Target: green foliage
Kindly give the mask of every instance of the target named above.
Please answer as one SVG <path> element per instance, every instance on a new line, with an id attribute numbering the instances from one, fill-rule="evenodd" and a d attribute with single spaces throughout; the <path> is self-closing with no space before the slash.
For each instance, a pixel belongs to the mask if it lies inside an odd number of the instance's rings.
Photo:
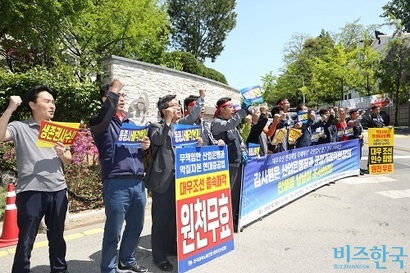
<path id="1" fill-rule="evenodd" d="M 349 51 L 355 50 L 359 46 L 366 45 L 364 46 L 370 45 L 374 36 L 375 30 L 379 30 L 382 26 L 382 25 L 373 24 L 368 26 L 365 26 L 359 23 L 361 19 L 358 19 L 350 23 L 347 23 L 342 29 L 341 27 L 341 32 L 334 35 L 336 43 L 340 43 Z"/>
<path id="2" fill-rule="evenodd" d="M 113 54 L 146 62 L 163 65 L 226 83 L 225 77 L 217 71 L 207 68 L 193 57 L 179 52 L 166 53 L 170 28 L 166 10 L 155 0 L 124 0 L 112 1 L 108 0 L 94 1 L 70 0 L 34 0 L 27 3 L 23 1 L 3 0 L 0 4 L 0 110 L 7 108 L 10 96 L 17 95 L 23 98 L 29 89 L 37 85 L 47 85 L 58 92 L 54 121 L 78 122 L 88 119 L 100 105 L 97 85 L 90 80 L 99 73 L 98 60 Z M 94 147 L 84 147 L 79 150 L 73 150 L 73 157 L 82 159 L 65 168 L 70 193 L 77 203 L 71 205 L 73 210 L 80 210 L 86 207 L 101 205 L 101 180 L 99 166 L 94 156 L 83 151 L 92 151 Z M 216 18 L 208 17 L 207 26 L 214 31 L 209 36 L 215 38 L 212 45 L 210 41 L 207 50 L 212 50 L 212 58 L 216 57 L 223 48 L 222 43 L 227 33 L 234 27 L 236 14 L 230 11 L 234 8 L 234 1 L 230 0 L 214 5 L 210 2 L 203 6 L 214 14 L 220 11 L 223 20 L 232 20 L 223 26 Z M 16 170 L 13 146 L 9 144 L 0 144 L 0 169 Z M 22 105 L 13 114 L 11 120 L 23 120 L 28 118 L 30 114 L 29 108 Z M 93 143 L 89 135 L 81 143 Z"/>
<path id="3" fill-rule="evenodd" d="M 192 74 L 200 76 L 220 82 L 227 85 L 227 80 L 223 74 L 211 68 L 208 68 L 203 64 L 196 59 L 191 53 L 185 52 L 173 52 L 170 56 L 176 60 L 178 60 L 179 70 Z"/>
<path id="4" fill-rule="evenodd" d="M 205 71 L 205 77 L 209 79 L 211 79 L 224 84 L 228 84 L 228 83 L 225 76 L 223 74 L 216 70 L 211 68 L 207 68 L 206 66 Z"/>
<path id="5" fill-rule="evenodd" d="M 23 1 L 5 0 L 0 3 L 0 54 L 4 59 L 1 64 L 13 72 L 24 72 L 39 65 L 49 68 L 58 67 L 64 64 L 68 64 L 76 69 L 75 76 L 82 81 L 87 81 L 98 72 L 98 60 L 113 54 L 156 64 L 160 64 L 168 42 L 169 24 L 166 11 L 154 0 L 121 0 L 113 1 L 109 0 L 95 1 L 69 0 L 34 0 L 29 3 Z"/>
<path id="6" fill-rule="evenodd" d="M 385 57 L 382 61 L 378 73 L 380 80 L 380 87 L 383 91 L 391 94 L 395 103 L 395 120 L 394 124 L 398 124 L 398 106 L 402 103 L 406 103 L 409 98 L 410 78 L 410 39 L 402 37 L 394 40 L 388 45 L 387 53 Z"/>
<path id="7" fill-rule="evenodd" d="M 54 120 L 59 121 L 63 121 L 80 122 L 79 118 L 84 118 L 88 119 L 95 111 L 99 104 L 99 97 L 98 88 L 94 83 L 88 82 L 78 82 L 74 76 L 74 72 L 66 69 L 52 72 L 41 67 L 35 67 L 24 73 L 12 73 L 0 71 L 0 89 L 2 93 L 0 100 L 0 107 L 7 108 L 9 97 L 13 95 L 17 95 L 23 98 L 28 90 L 34 86 L 39 85 L 47 85 L 58 92 L 56 104 L 56 112 Z M 12 115 L 12 120 L 19 120 L 28 118 L 30 112 L 27 105 L 18 107 L 18 110 Z"/>
<path id="8" fill-rule="evenodd" d="M 204 62 L 206 58 L 210 58 L 213 62 L 218 57 L 224 48 L 223 44 L 229 32 L 235 27 L 237 14 L 234 11 L 236 4 L 235 0 L 216 1 L 200 0 L 193 1 L 175 0 L 168 0 L 168 13 L 172 23 L 172 41 L 175 49 L 192 53 L 198 61 Z"/>
<path id="9" fill-rule="evenodd" d="M 263 100 L 269 105 L 274 105 L 276 104 L 276 100 L 274 100 L 280 97 L 280 94 L 276 91 L 278 91 L 277 84 L 278 77 L 274 75 L 272 71 L 267 74 L 261 77 L 262 83 L 263 81 L 262 89 L 264 90 L 263 95 Z"/>
<path id="10" fill-rule="evenodd" d="M 393 15 L 396 19 L 400 19 L 405 32 L 410 32 L 410 2 L 407 0 L 390 0 L 386 5 L 382 7 L 384 11 L 384 13 L 380 16 L 389 19 Z"/>
<path id="11" fill-rule="evenodd" d="M 188 52 L 180 52 L 182 67 L 182 71 L 193 74 L 202 76 L 203 75 L 204 75 L 205 70 L 205 66 L 200 62 L 196 59 L 194 55 Z"/>
<path id="12" fill-rule="evenodd" d="M 0 163 L 1 161 L 0 170 L 0 174 L 6 171 L 11 171 L 17 175 L 16 157 L 15 158 L 14 146 L 12 142 L 8 142 L 4 143 L 0 142 Z"/>
<path id="13" fill-rule="evenodd" d="M 161 65 L 169 68 L 182 71 L 183 67 L 182 61 L 181 60 L 182 56 L 181 56 L 180 52 L 174 51 L 170 52 L 168 52 L 164 53 L 164 56 L 163 56 Z"/>
<path id="14" fill-rule="evenodd" d="M 263 94 L 264 101 L 271 105 L 275 105 L 278 99 L 286 97 L 290 102 L 292 107 L 302 102 L 302 95 L 298 93 L 300 91 L 296 91 L 302 86 L 301 76 L 286 72 L 279 77 L 276 76 L 270 73 L 262 77 L 262 81 L 264 82 L 262 87 L 265 91 Z"/>
<path id="15" fill-rule="evenodd" d="M 80 211 L 86 209 L 100 208 L 103 202 L 101 189 L 102 187 L 101 170 L 98 158 L 98 151 L 94 143 L 90 130 L 83 125 L 71 148 L 72 156 L 72 164 L 65 167 L 65 173 L 70 199 L 70 211 Z"/>
<path id="16" fill-rule="evenodd" d="M 97 68 L 97 60 L 113 54 L 124 57 L 156 64 L 160 64 L 168 42 L 169 23 L 167 19 L 167 15 L 161 6 L 157 6 L 157 1 L 153 0 L 120 0 L 116 1 L 106 0 L 100 1 L 90 1 L 87 7 L 80 13 L 76 16 L 75 21 L 70 21 L 66 22 L 66 31 L 63 35 L 64 46 L 73 57 L 69 64 L 81 67 L 83 71 L 79 76 L 83 79 L 93 74 Z"/>
<path id="17" fill-rule="evenodd" d="M 305 93 L 307 105 L 312 106 L 324 103 L 331 105 L 342 99 L 345 93 L 354 90 L 366 95 L 378 93 L 376 73 L 380 59 L 380 54 L 375 52 L 370 45 L 370 31 L 374 26 L 365 28 L 357 21 L 346 25 L 342 32 L 333 37 L 323 29 L 318 36 L 314 38 L 301 34 L 294 34 L 291 40 L 286 47 L 284 54 L 284 60 L 287 66 L 283 69 L 283 74 L 278 77 L 273 77 L 272 73 L 266 75 L 262 78 L 265 91 L 264 98 L 270 102 L 274 102 L 281 97 L 287 97 L 293 106 L 301 102 Z"/>
<path id="18" fill-rule="evenodd" d="M 80 10 L 83 8 L 86 1 L 78 0 L 36 0 L 28 1 L 2 0 L 0 3 L 0 55 L 5 58 L 5 63 L 10 70 L 15 72 L 27 70 L 34 66 L 39 65 L 53 66 L 53 61 L 62 51 L 58 43 L 60 39 L 60 35 L 64 30 L 64 26 L 63 21 L 68 20 Z"/>

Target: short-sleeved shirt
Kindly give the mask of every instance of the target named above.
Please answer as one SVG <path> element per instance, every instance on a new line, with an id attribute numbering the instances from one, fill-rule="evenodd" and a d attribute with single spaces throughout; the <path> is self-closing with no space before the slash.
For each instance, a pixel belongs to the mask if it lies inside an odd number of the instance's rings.
<path id="1" fill-rule="evenodd" d="M 30 191 L 53 192 L 62 190 L 66 188 L 65 178 L 63 172 L 63 166 L 61 161 L 58 157 L 54 148 L 40 148 L 36 146 L 40 127 L 40 125 L 36 124 L 31 116 L 28 120 L 22 121 L 13 121 L 7 125 L 7 129 L 9 132 L 14 143 L 17 162 L 18 177 L 15 189 L 17 193 L 25 191 Z"/>

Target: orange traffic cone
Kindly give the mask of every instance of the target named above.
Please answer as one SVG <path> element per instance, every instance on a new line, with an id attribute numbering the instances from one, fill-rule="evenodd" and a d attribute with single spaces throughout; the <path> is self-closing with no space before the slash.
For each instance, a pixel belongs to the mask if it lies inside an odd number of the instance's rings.
<path id="1" fill-rule="evenodd" d="M 8 187 L 5 212 L 3 224 L 2 234 L 0 238 L 0 248 L 9 246 L 17 244 L 18 240 L 18 234 L 19 230 L 17 224 L 17 208 L 15 204 L 16 195 L 13 183 L 8 183 Z"/>

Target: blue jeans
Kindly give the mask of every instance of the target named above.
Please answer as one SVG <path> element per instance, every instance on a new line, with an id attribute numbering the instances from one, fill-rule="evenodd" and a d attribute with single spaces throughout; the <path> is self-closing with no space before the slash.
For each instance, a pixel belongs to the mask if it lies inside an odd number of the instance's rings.
<path id="1" fill-rule="evenodd" d="M 115 273 L 117 265 L 117 248 L 120 238 L 121 242 L 118 261 L 121 261 L 125 265 L 134 265 L 136 262 L 134 252 L 137 245 L 143 228 L 145 208 L 146 203 L 145 186 L 142 179 L 130 178 L 124 179 L 120 178 L 104 179 L 103 186 L 103 199 L 105 207 L 106 220 L 104 230 L 102 248 L 101 273 Z M 125 219 L 126 225 L 121 238 L 121 231 Z"/>

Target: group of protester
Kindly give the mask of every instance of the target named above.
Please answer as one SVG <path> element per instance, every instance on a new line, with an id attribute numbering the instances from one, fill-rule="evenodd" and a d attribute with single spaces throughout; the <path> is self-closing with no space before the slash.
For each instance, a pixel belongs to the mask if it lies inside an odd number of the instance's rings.
<path id="1" fill-rule="evenodd" d="M 352 109 L 340 107 L 321 108 L 316 114 L 316 111 L 307 107 L 303 102 L 296 107 L 296 113 L 292 116 L 289 111 L 290 105 L 288 98 L 281 98 L 271 110 L 270 115 L 272 122 L 268 125 L 269 115 L 266 105 L 252 106 L 247 117 L 246 117 L 241 129 L 242 136 L 246 143 L 255 143 L 260 145 L 259 155 L 262 156 L 283 151 L 315 145 L 352 139 L 360 139 L 361 146 L 363 146 L 363 134 L 362 117 L 367 120 L 368 127 L 383 127 L 389 125 L 380 114 L 380 107 L 372 103 L 367 111 L 361 113 L 359 109 Z M 360 175 L 367 173 L 367 170 L 361 169 Z"/>
<path id="2" fill-rule="evenodd" d="M 152 255 L 154 263 L 163 271 L 173 271 L 173 266 L 166 257 L 177 253 L 175 207 L 175 148 L 172 144 L 173 128 L 176 123 L 202 125 L 202 134 L 197 145 L 228 145 L 232 189 L 236 193 L 233 198 L 234 210 L 238 211 L 242 161 L 246 159 L 246 147 L 239 134 L 237 127 L 246 114 L 245 109 L 236 111 L 230 98 L 222 98 L 218 101 L 214 122 L 210 124 L 203 121 L 205 90 L 200 90 L 199 95 L 186 98 L 184 102 L 184 113 L 175 95 L 167 95 L 160 98 L 157 105 L 162 120 L 157 123 L 151 123 L 149 133 L 137 148 L 115 145 L 123 123 L 131 122 L 124 110 L 126 94 L 122 91 L 124 84 L 117 79 L 110 84 L 103 86 L 100 91 L 102 105 L 99 111 L 89 122 L 94 141 L 98 149 L 102 172 L 103 196 L 106 218 L 102 243 L 101 272 L 147 272 L 147 268 L 136 262 L 135 251 L 144 225 L 146 198 L 145 186 L 151 190 L 152 200 Z M 41 148 L 36 145 L 42 121 L 49 121 L 55 116 L 57 93 L 47 86 L 37 86 L 28 91 L 24 101 L 18 96 L 11 96 L 7 108 L 0 118 L 0 141 L 13 141 L 15 146 L 18 174 L 16 186 L 16 205 L 18 209 L 18 219 L 19 235 L 12 269 L 12 273 L 21 273 L 30 272 L 30 258 L 40 222 L 43 217 L 47 226 L 47 236 L 49 240 L 49 250 L 50 272 L 55 273 L 67 273 L 66 244 L 63 235 L 68 202 L 66 181 L 63 172 L 63 165 L 71 163 L 71 152 L 69 147 L 58 141 L 52 148 Z M 32 114 L 28 120 L 9 122 L 14 111 L 22 104 L 28 106 Z M 156 155 L 148 171 L 144 168 L 143 159 L 149 149 Z M 144 176 L 149 176 L 150 181 L 158 181 L 160 186 L 154 188 Z M 238 215 L 234 213 L 236 221 Z"/>
<path id="3" fill-rule="evenodd" d="M 159 98 L 157 105 L 161 120 L 150 124 L 148 135 L 138 148 L 115 145 L 122 124 L 131 122 L 124 109 L 126 95 L 123 91 L 124 84 L 117 79 L 102 87 L 100 93 L 102 105 L 99 111 L 89 122 L 94 141 L 98 149 L 102 172 L 103 196 L 106 219 L 104 228 L 100 269 L 102 273 L 127 272 L 147 272 L 146 268 L 136 261 L 135 252 L 144 225 L 146 198 L 145 187 L 150 190 L 152 198 L 152 218 L 151 241 L 153 262 L 163 271 L 173 271 L 173 266 L 166 257 L 177 254 L 175 192 L 175 148 L 172 143 L 173 129 L 176 124 L 200 125 L 202 134 L 196 145 L 227 145 L 228 154 L 233 224 L 237 230 L 242 168 L 248 161 L 247 147 L 251 143 L 260 144 L 260 156 L 312 145 L 355 138 L 363 139 L 363 131 L 357 109 L 350 109 L 346 118 L 345 109 L 320 109 L 319 117 L 304 104 L 297 106 L 297 112 L 306 113 L 306 117 L 293 119 L 289 114 L 290 104 L 287 98 L 280 99 L 271 110 L 272 121 L 269 125 L 269 110 L 266 105 L 252 106 L 250 100 L 244 100 L 240 108 L 235 107 L 230 97 L 220 98 L 216 103 L 215 115 L 211 122 L 203 121 L 206 90 L 199 90 L 199 96 L 191 95 L 185 99 L 183 109 L 175 95 L 167 95 Z M 55 112 L 56 92 L 47 86 L 38 86 L 28 91 L 25 102 L 18 96 L 11 96 L 8 107 L 0 118 L 0 141 L 14 141 L 17 160 L 18 180 L 16 185 L 19 235 L 12 271 L 18 273 L 30 272 L 30 258 L 40 221 L 44 216 L 49 240 L 50 268 L 52 273 L 67 273 L 66 246 L 63 235 L 68 201 L 63 165 L 71 162 L 70 148 L 59 142 L 52 148 L 40 148 L 36 146 L 41 122 L 51 120 Z M 22 104 L 28 105 L 32 115 L 28 120 L 9 122 L 12 114 Z M 377 128 L 385 125 L 378 113 L 380 109 L 374 105 L 371 116 Z M 144 168 L 143 159 L 151 152 L 154 160 L 148 169 Z M 300 130 L 298 138 L 290 137 L 292 128 Z M 340 134 L 348 128 L 353 128 L 353 134 Z M 282 133 L 282 137 L 278 138 L 278 132 Z"/>

